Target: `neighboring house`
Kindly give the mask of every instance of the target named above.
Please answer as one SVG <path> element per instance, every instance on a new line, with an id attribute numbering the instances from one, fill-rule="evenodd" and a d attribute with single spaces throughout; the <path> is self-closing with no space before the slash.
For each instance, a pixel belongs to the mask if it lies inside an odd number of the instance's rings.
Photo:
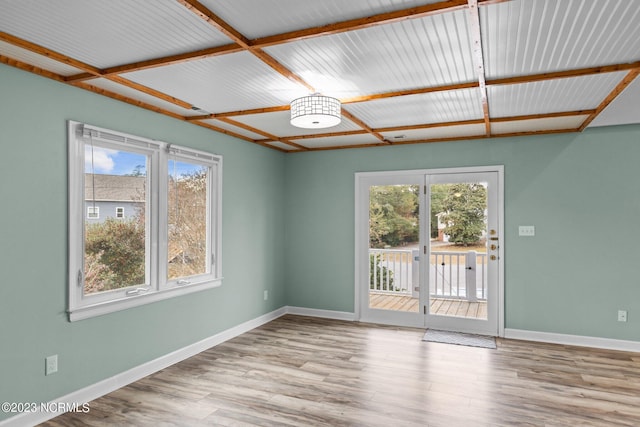
<path id="1" fill-rule="evenodd" d="M 131 218 L 138 214 L 139 210 L 144 205 L 144 191 L 146 178 L 143 176 L 126 176 L 116 175 L 94 174 L 87 173 L 85 176 L 85 220 L 91 222 L 104 222 L 106 218 L 111 218 L 124 219 Z"/>

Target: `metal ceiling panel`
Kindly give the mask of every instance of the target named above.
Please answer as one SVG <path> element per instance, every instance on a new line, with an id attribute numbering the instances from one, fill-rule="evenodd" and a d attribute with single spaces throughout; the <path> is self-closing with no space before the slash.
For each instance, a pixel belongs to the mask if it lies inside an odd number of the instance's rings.
<path id="1" fill-rule="evenodd" d="M 277 141 L 269 141 L 265 143 L 267 144 L 282 149 L 292 152 L 300 151 L 299 150 L 299 149 L 290 145 Z"/>
<path id="2" fill-rule="evenodd" d="M 321 133 L 330 133 L 351 131 L 362 129 L 343 116 L 340 125 L 325 129 L 306 129 L 294 127 L 290 123 L 290 110 L 275 112 L 247 115 L 232 117 L 232 119 L 255 128 L 261 129 L 270 134 L 286 137 L 305 135 L 311 135 Z"/>
<path id="3" fill-rule="evenodd" d="M 407 141 L 431 140 L 461 137 L 484 136 L 486 132 L 484 124 L 472 124 L 468 125 L 462 125 L 435 127 L 422 129 L 407 130 L 388 132 L 382 132 L 382 135 L 389 141 L 401 143 Z"/>
<path id="4" fill-rule="evenodd" d="M 438 2 L 429 0 L 327 0 L 312 2 L 308 0 L 199 0 L 248 39 L 287 34 L 291 38 L 263 48 L 267 56 L 251 44 L 236 47 L 245 51 L 160 65 L 117 75 L 186 103 L 182 107 L 106 79 L 91 79 L 77 85 L 116 98 L 127 97 L 131 103 L 174 116 L 237 112 L 227 116 L 253 131 L 214 119 L 205 121 L 223 130 L 251 140 L 274 140 L 271 146 L 293 150 L 281 141 L 290 139 L 317 149 L 379 143 L 366 129 L 370 128 L 397 143 L 474 137 L 485 133 L 484 124 L 459 124 L 475 120 L 483 122 L 482 100 L 472 54 L 472 26 L 466 6 L 425 17 L 411 17 L 417 6 Z M 550 113 L 595 109 L 611 96 L 627 71 L 604 73 L 598 69 L 563 73 L 564 78 L 527 82 L 527 75 L 640 61 L 640 0 L 493 0 L 480 3 L 481 46 L 488 85 L 486 90 L 493 134 L 552 132 L 580 127 L 588 115 L 560 117 Z M 229 44 L 231 40 L 179 0 L 59 0 L 52 2 L 33 0 L 0 0 L 0 54 L 4 63 L 16 66 L 23 63 L 64 76 L 83 74 L 82 70 L 55 62 L 38 45 L 101 69 Z M 343 111 L 353 115 L 353 122 L 344 116 L 341 125 L 327 129 L 301 129 L 290 126 L 288 104 L 294 99 L 308 94 L 310 88 L 342 99 L 356 97 L 370 100 L 343 104 Z M 590 126 L 639 123 L 640 82 L 635 82 L 617 97 Z M 462 83 L 471 83 L 472 88 L 403 96 L 410 90 Z M 371 17 L 400 9 L 405 18 L 367 26 Z M 332 23 L 347 22 L 354 19 L 365 25 L 349 28 L 330 27 Z M 517 84 L 493 85 L 493 78 L 514 77 Z M 20 38 L 36 44 L 32 53 L 21 47 Z M 311 34 L 322 29 L 316 36 L 297 40 L 296 34 Z M 522 120 L 505 122 L 497 119 L 515 116 Z M 263 111 L 287 109 L 269 114 Z M 385 98 L 373 99 L 382 92 Z"/>
<path id="5" fill-rule="evenodd" d="M 37 54 L 25 49 L 0 41 L 0 55 L 8 57 L 34 66 L 54 73 L 63 76 L 73 75 L 82 72 L 78 69 L 48 58 L 45 56 Z"/>
<path id="6" fill-rule="evenodd" d="M 137 90 L 103 78 L 86 81 L 86 83 L 97 88 L 106 90 L 127 97 L 131 99 L 140 101 L 147 104 L 184 116 L 193 115 L 193 111 L 188 109 L 183 108 L 174 104 L 144 93 Z"/>
<path id="7" fill-rule="evenodd" d="M 434 92 L 425 94 L 405 96 L 344 105 L 343 108 L 348 110 L 373 128 L 382 128 L 398 126 L 407 126 L 419 124 L 426 124 L 478 119 L 483 118 L 483 113 L 479 89 L 461 89 L 452 91 Z"/>
<path id="8" fill-rule="evenodd" d="M 313 86 L 318 92 L 340 98 L 393 91 L 410 88 L 429 87 L 476 80 L 466 10 L 437 15 L 323 37 L 308 39 L 270 47 L 264 50 Z"/>
<path id="9" fill-rule="evenodd" d="M 528 0 L 524 1 L 511 1 L 488 5 L 480 9 L 482 39 L 486 78 L 495 78 L 581 68 L 636 61 L 640 60 L 640 9 L 638 0 Z"/>
<path id="10" fill-rule="evenodd" d="M 310 149 L 316 148 L 339 147 L 374 144 L 381 144 L 380 140 L 369 134 L 361 134 L 359 135 L 347 135 L 330 137 L 314 138 L 313 139 L 297 140 L 293 141 Z"/>
<path id="11" fill-rule="evenodd" d="M 307 94 L 307 90 L 278 73 L 248 52 L 243 52 L 182 63 L 123 74 L 126 78 L 183 100 L 187 100 L 194 105 L 211 113 L 244 110 L 289 104 L 291 100 Z"/>
<path id="12" fill-rule="evenodd" d="M 241 135 L 242 135 L 255 140 L 264 139 L 264 136 L 244 129 L 239 127 L 234 126 L 225 122 L 218 120 L 213 119 L 209 120 L 203 120 L 203 122 L 235 133 Z"/>
<path id="13" fill-rule="evenodd" d="M 382 13 L 405 9 L 425 4 L 436 3 L 440 0 L 398 0 L 324 0 L 320 1 L 300 0 L 235 0 L 231 1 L 201 0 L 203 5 L 227 22 L 245 36 L 251 39 L 279 34 L 305 28 L 325 25 L 352 19 L 366 17 Z"/>
<path id="14" fill-rule="evenodd" d="M 531 132 L 537 132 L 551 130 L 566 130 L 570 129 L 574 130 L 580 127 L 589 115 L 581 115 L 577 116 L 557 117 L 501 122 L 495 122 L 491 124 L 492 134 L 496 135 L 503 134 Z"/>
<path id="15" fill-rule="evenodd" d="M 631 124 L 636 123 L 640 123 L 640 108 L 638 108 L 638 100 L 640 100 L 640 78 L 637 77 L 630 85 L 603 110 L 589 126 L 590 127 Z"/>
<path id="16" fill-rule="evenodd" d="M 578 77 L 542 81 L 529 83 L 506 85 L 493 85 L 487 87 L 490 112 L 491 117 L 504 117 L 555 112 L 573 111 L 596 108 L 624 77 L 626 72 L 618 72 Z"/>
<path id="17" fill-rule="evenodd" d="M 0 30 L 97 67 L 102 68 L 201 49 L 230 43 L 229 39 L 203 20 L 174 0 L 135 1 L 129 0 L 89 1 L 57 0 L 48 7 L 39 0 L 22 0 L 18 1 L 0 0 Z"/>

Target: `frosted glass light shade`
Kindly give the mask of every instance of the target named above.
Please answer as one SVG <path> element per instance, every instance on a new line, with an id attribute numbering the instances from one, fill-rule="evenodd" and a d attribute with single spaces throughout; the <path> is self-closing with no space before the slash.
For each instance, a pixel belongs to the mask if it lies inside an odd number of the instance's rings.
<path id="1" fill-rule="evenodd" d="M 290 105 L 291 116 L 290 123 L 294 126 L 301 128 L 313 129 L 326 128 L 338 125 L 341 121 L 341 105 L 339 100 L 335 98 L 315 94 L 293 100 Z"/>

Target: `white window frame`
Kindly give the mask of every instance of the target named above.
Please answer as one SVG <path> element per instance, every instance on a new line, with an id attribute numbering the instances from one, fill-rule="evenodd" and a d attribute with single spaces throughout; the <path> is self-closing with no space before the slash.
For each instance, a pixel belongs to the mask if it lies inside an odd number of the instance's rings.
<path id="1" fill-rule="evenodd" d="M 87 214 L 86 218 L 88 219 L 95 220 L 100 218 L 100 213 L 99 215 L 100 210 L 99 206 L 87 206 Z"/>
<path id="2" fill-rule="evenodd" d="M 221 231 L 222 157 L 211 153 L 131 135 L 74 121 L 68 121 L 69 162 L 69 254 L 68 307 L 69 320 L 74 321 L 97 316 L 215 287 L 222 285 L 221 254 Z M 147 206 L 146 247 L 146 270 L 147 283 L 88 295 L 84 295 L 84 214 L 85 144 L 92 142 L 102 146 L 148 155 L 146 202 Z M 175 159 L 194 162 L 209 168 L 207 188 L 207 257 L 210 261 L 207 273 L 171 280 L 167 279 L 168 263 L 167 258 L 168 224 L 167 191 L 168 159 Z"/>
<path id="3" fill-rule="evenodd" d="M 118 219 L 124 219 L 125 217 L 125 208 L 123 207 L 116 207 L 115 210 L 115 218 Z"/>

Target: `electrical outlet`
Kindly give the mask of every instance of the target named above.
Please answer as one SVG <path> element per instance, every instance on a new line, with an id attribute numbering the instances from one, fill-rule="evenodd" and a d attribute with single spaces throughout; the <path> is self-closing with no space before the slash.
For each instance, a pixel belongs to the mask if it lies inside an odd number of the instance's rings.
<path id="1" fill-rule="evenodd" d="M 265 301 L 268 300 L 268 290 L 264 290 L 264 292 L 263 297 Z"/>
<path id="2" fill-rule="evenodd" d="M 529 226 L 519 226 L 519 236 L 521 236 L 530 237 L 535 236 L 535 226 L 531 225 Z"/>
<path id="3" fill-rule="evenodd" d="M 618 313 L 618 321 L 621 322 L 627 322 L 627 311 L 625 310 L 619 310 Z"/>
<path id="4" fill-rule="evenodd" d="M 45 375 L 50 375 L 58 371 L 58 355 L 53 355 L 45 358 Z"/>

